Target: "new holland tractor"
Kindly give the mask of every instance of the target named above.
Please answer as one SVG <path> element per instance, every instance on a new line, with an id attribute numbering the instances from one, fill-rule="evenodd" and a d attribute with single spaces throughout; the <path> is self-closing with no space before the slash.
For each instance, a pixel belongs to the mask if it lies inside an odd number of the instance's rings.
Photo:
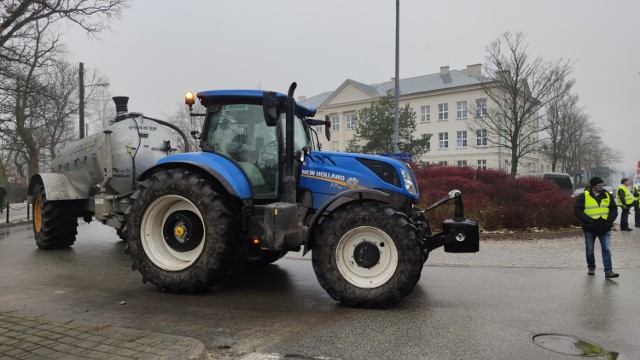
<path id="1" fill-rule="evenodd" d="M 332 298 L 348 306 L 369 307 L 386 307 L 402 300 L 418 282 L 429 252 L 441 246 L 448 252 L 477 252 L 479 248 L 478 222 L 464 218 L 461 194 L 456 190 L 429 208 L 435 207 L 453 199 L 455 204 L 454 216 L 442 224 L 442 232 L 433 234 L 424 214 L 416 205 L 419 195 L 415 176 L 408 165 L 390 158 L 373 155 L 320 151 L 316 129 L 323 126 L 328 139 L 330 127 L 329 119 L 312 119 L 316 110 L 296 102 L 293 95 L 297 85 L 293 82 L 287 94 L 258 90 L 219 90 L 188 94 L 186 102 L 191 109 L 197 98 L 205 111 L 191 116 L 204 116 L 203 128 L 190 134 L 199 140 L 201 151 L 176 153 L 160 157 L 153 166 L 127 170 L 139 180 L 128 189 L 113 189 L 120 194 L 110 196 L 111 209 L 103 209 L 98 197 L 80 200 L 95 203 L 92 213 L 97 219 L 111 225 L 97 209 L 107 214 L 117 204 L 117 221 L 136 270 L 142 274 L 143 282 L 150 282 L 163 292 L 205 292 L 220 282 L 238 266 L 263 266 L 273 263 L 289 252 L 311 253 L 313 268 L 320 284 Z M 37 178 L 30 187 L 34 195 L 34 232 L 46 232 L 53 216 L 63 216 L 51 209 L 53 202 L 46 185 L 39 184 Z M 121 213 L 125 201 L 127 210 Z M 118 167 L 127 168 L 123 161 Z"/>

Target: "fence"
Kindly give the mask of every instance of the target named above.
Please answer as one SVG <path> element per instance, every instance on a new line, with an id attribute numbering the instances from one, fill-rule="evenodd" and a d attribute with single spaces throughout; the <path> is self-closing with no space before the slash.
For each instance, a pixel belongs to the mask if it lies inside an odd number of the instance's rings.
<path id="1" fill-rule="evenodd" d="M 25 218 L 28 219 L 30 218 L 30 204 L 25 202 L 23 203 L 14 203 L 6 202 L 5 206 L 0 207 L 0 214 L 6 210 L 6 223 L 10 223 L 13 220 L 20 220 Z"/>

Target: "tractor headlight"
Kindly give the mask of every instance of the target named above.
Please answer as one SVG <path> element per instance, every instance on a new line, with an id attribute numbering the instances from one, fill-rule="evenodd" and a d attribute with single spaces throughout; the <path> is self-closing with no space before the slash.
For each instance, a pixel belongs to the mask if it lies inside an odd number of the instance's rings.
<path id="1" fill-rule="evenodd" d="M 401 173 L 403 178 L 404 184 L 406 190 L 413 195 L 417 195 L 417 188 L 413 181 L 411 176 L 407 170 L 403 169 L 401 169 Z"/>

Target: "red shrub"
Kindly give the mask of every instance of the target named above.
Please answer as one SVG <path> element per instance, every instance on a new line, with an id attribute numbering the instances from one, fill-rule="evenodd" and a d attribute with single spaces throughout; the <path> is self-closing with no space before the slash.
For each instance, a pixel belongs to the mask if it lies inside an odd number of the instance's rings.
<path id="1" fill-rule="evenodd" d="M 461 190 L 466 217 L 477 219 L 484 230 L 540 228 L 558 228 L 579 224 L 573 213 L 574 198 L 562 192 L 556 184 L 550 181 L 532 177 L 512 178 L 507 172 L 496 170 L 478 170 L 467 167 L 418 167 L 414 169 L 421 195 L 421 207 L 425 208 L 442 198 L 452 189 Z M 426 213 L 433 227 L 439 227 L 443 220 L 453 215 L 453 200 L 446 205 Z"/>

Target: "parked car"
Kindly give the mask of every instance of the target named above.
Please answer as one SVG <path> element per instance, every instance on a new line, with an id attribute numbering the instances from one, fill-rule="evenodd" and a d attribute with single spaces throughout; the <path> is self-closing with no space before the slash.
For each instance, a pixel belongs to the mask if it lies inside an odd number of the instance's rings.
<path id="1" fill-rule="evenodd" d="M 558 185 L 559 188 L 568 194 L 574 194 L 574 185 L 573 180 L 568 173 L 550 172 L 546 172 L 544 173 L 536 173 L 522 174 L 522 176 L 531 176 L 541 178 L 552 181 Z"/>
<path id="2" fill-rule="evenodd" d="M 608 185 L 605 185 L 604 188 L 612 197 L 615 197 L 615 190 L 612 186 Z M 585 187 L 579 187 L 574 191 L 572 196 L 575 197 L 576 197 L 585 191 Z"/>

